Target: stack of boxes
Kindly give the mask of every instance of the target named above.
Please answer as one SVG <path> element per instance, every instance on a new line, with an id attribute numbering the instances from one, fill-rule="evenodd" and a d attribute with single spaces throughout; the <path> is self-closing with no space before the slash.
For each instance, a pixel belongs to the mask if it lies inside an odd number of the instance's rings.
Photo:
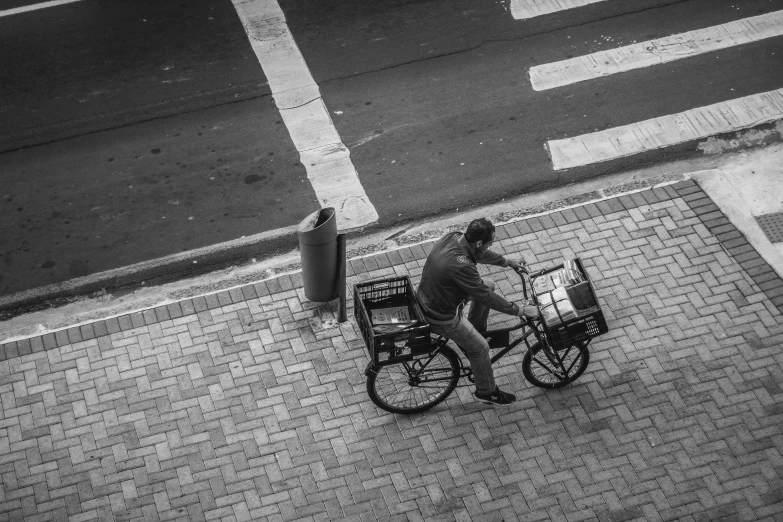
<path id="1" fill-rule="evenodd" d="M 586 316 L 598 310 L 598 305 L 586 276 L 575 259 L 573 260 L 565 260 L 561 269 L 538 277 L 533 282 L 533 287 L 542 315 L 547 327 L 552 327 L 571 320 Z"/>

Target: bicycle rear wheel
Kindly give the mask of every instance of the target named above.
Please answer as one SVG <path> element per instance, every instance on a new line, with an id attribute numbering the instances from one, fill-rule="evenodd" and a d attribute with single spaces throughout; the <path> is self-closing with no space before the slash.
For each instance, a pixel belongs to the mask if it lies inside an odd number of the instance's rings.
<path id="1" fill-rule="evenodd" d="M 371 399 L 379 408 L 392 413 L 412 414 L 424 411 L 443 401 L 456 387 L 460 374 L 461 364 L 458 356 L 449 346 L 442 346 L 435 356 L 380 367 L 377 371 L 371 371 L 368 376 L 367 391 Z"/>
<path id="2" fill-rule="evenodd" d="M 536 342 L 528 351 L 523 358 L 522 367 L 524 377 L 532 384 L 538 387 L 550 389 L 563 387 L 577 379 L 585 370 L 589 363 L 589 352 L 586 343 L 578 343 L 565 349 L 555 351 L 547 349 L 540 342 Z"/>

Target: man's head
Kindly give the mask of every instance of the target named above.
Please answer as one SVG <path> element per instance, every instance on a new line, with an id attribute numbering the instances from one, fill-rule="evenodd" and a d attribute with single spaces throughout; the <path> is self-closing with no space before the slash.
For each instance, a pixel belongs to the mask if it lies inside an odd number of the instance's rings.
<path id="1" fill-rule="evenodd" d="M 468 243 L 470 243 L 474 250 L 478 252 L 482 252 L 487 250 L 494 240 L 495 234 L 495 227 L 487 218 L 479 218 L 470 223 L 465 233 L 465 237 Z"/>

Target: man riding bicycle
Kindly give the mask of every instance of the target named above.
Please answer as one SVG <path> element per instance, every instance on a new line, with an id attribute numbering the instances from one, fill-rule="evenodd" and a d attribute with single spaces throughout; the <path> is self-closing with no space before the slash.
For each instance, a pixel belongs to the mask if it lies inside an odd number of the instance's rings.
<path id="1" fill-rule="evenodd" d="M 488 219 L 481 218 L 471 222 L 464 234 L 457 232 L 447 233 L 436 243 L 427 258 L 417 292 L 417 296 L 432 332 L 449 338 L 462 348 L 469 360 L 476 385 L 475 396 L 484 403 L 503 405 L 512 404 L 517 396 L 500 390 L 495 383 L 489 352 L 489 343 L 479 332 L 486 331 L 486 324 L 490 309 L 524 318 L 537 318 L 538 312 L 535 306 L 519 306 L 506 300 L 494 291 L 495 285 L 492 281 L 485 282 L 478 273 L 477 263 L 520 269 L 524 266 L 516 261 L 509 260 L 489 249 L 495 238 L 495 227 Z M 467 320 L 463 317 L 462 310 L 466 301 L 472 301 Z"/>

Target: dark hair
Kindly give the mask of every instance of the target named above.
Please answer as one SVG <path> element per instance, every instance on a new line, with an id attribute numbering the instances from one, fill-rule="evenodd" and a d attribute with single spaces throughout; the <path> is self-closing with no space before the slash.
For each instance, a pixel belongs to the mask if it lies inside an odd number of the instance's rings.
<path id="1" fill-rule="evenodd" d="M 465 233 L 466 240 L 471 244 L 480 240 L 484 242 L 485 244 L 492 240 L 492 237 L 496 227 L 486 218 L 480 218 L 472 221 L 469 225 Z"/>

